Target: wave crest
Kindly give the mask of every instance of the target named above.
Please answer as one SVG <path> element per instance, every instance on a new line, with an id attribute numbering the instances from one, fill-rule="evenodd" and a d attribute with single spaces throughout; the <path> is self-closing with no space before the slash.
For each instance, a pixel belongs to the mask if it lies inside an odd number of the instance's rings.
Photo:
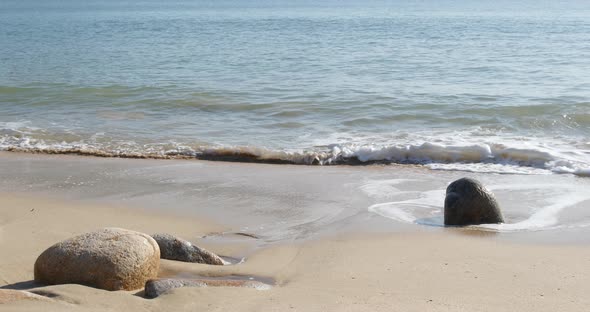
<path id="1" fill-rule="evenodd" d="M 547 149 L 537 148 L 520 148 L 498 144 L 451 145 L 428 142 L 416 144 L 385 145 L 337 144 L 298 150 L 284 150 L 253 146 L 228 146 L 208 145 L 190 146 L 174 142 L 142 144 L 134 142 L 110 142 L 109 144 L 93 142 L 46 142 L 40 139 L 34 139 L 5 132 L 0 138 L 0 150 L 7 151 L 52 154 L 69 154 L 104 157 L 169 159 L 189 159 L 193 158 L 207 160 L 280 164 L 325 165 L 403 164 L 424 165 L 436 170 L 459 170 L 481 172 L 522 173 L 540 173 L 539 171 L 574 174 L 582 176 L 590 176 L 590 164 L 585 158 L 559 154 Z"/>

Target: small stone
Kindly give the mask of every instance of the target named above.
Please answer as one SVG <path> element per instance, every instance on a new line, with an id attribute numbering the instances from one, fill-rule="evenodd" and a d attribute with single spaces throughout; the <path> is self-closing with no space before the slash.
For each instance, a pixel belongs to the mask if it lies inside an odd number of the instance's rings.
<path id="1" fill-rule="evenodd" d="M 194 245 L 188 241 L 173 236 L 169 234 L 154 234 L 152 236 L 159 246 L 160 250 L 160 257 L 163 259 L 206 264 L 217 265 L 223 265 L 227 263 L 217 255 L 209 251 Z"/>

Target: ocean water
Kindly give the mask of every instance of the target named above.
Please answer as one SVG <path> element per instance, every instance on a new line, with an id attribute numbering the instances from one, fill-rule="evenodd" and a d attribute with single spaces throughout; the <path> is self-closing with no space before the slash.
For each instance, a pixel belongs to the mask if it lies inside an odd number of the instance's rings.
<path id="1" fill-rule="evenodd" d="M 563 173 L 590 176 L 590 1 L 453 1 L 447 0 L 399 1 L 144 1 L 4 0 L 0 2 L 0 150 L 144 158 L 192 158 L 317 165 L 390 163 L 423 165 L 436 170 L 538 174 Z"/>

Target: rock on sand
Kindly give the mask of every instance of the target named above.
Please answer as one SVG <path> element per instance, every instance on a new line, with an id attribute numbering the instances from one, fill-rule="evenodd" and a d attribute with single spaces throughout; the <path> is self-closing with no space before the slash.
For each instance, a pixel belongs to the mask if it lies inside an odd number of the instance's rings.
<path id="1" fill-rule="evenodd" d="M 479 182 L 473 179 L 467 178 L 463 178 L 453 182 L 447 187 L 444 208 L 444 221 L 445 225 L 475 225 L 480 224 L 503 223 L 504 220 L 498 204 L 493 194 L 489 191 Z"/>
<path id="2" fill-rule="evenodd" d="M 206 264 L 217 265 L 225 265 L 224 260 L 214 253 L 198 247 L 183 239 L 167 234 L 154 234 L 152 236 L 159 246 L 161 253 L 161 258 L 164 259 Z"/>
<path id="3" fill-rule="evenodd" d="M 133 290 L 143 287 L 146 281 L 157 276 L 159 268 L 160 251 L 157 243 L 148 235 L 133 231 L 116 228 L 106 228 L 96 231 L 80 235 L 55 244 L 43 252 L 38 258 L 34 267 L 34 276 L 36 281 L 47 284 L 64 284 L 73 283 L 86 285 L 107 290 Z"/>

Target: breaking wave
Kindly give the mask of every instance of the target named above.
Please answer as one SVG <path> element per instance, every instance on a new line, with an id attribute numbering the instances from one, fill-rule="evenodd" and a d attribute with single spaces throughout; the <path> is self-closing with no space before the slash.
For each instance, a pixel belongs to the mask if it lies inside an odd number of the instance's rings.
<path id="1" fill-rule="evenodd" d="M 0 151 L 52 154 L 68 154 L 104 157 L 166 159 L 197 159 L 217 161 L 251 162 L 277 164 L 322 165 L 406 164 L 413 165 L 422 165 L 434 170 L 454 170 L 480 172 L 539 174 L 556 173 L 567 173 L 582 176 L 590 176 L 590 161 L 585 153 L 560 153 L 544 148 L 537 147 L 531 148 L 509 146 L 502 144 L 477 144 L 453 145 L 427 142 L 415 144 L 393 144 L 389 145 L 359 144 L 335 144 L 296 150 L 284 150 L 253 146 L 189 145 L 175 142 L 157 143 L 142 143 L 125 141 L 89 142 L 48 142 L 42 139 L 35 139 L 3 131 L 4 136 L 0 136 Z"/>

